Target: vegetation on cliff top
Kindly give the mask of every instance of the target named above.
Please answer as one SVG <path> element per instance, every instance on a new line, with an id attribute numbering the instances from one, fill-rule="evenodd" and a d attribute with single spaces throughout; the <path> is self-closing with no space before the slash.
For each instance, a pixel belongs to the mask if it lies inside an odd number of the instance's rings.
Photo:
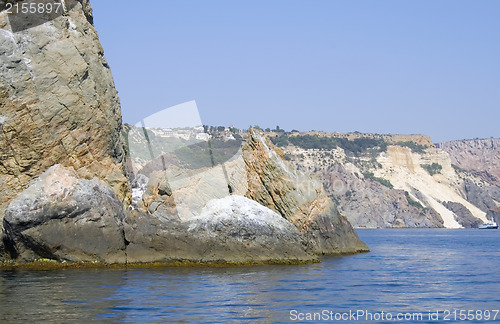
<path id="1" fill-rule="evenodd" d="M 425 148 L 426 150 L 427 146 L 421 145 L 411 141 L 406 141 L 404 142 L 400 142 L 396 143 L 396 145 L 410 148 L 412 152 L 421 154 L 425 153 Z"/>
<path id="2" fill-rule="evenodd" d="M 290 136 L 283 132 L 282 134 L 271 139 L 276 146 L 285 146 L 290 143 L 301 148 L 306 149 L 332 150 L 337 148 L 341 148 L 356 155 L 365 153 L 369 151 L 383 152 L 387 149 L 387 144 L 384 140 L 369 138 L 358 138 L 353 140 L 349 140 L 345 138 L 337 137 L 330 137 L 314 135 L 298 135 Z"/>

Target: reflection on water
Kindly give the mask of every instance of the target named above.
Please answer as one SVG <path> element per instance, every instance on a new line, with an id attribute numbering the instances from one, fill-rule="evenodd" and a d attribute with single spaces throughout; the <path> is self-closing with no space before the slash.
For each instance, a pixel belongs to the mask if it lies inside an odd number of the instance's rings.
<path id="1" fill-rule="evenodd" d="M 113 307 L 116 303 L 112 301 L 108 301 L 102 298 L 113 295 L 118 288 L 126 284 L 122 274 L 118 271 L 88 270 L 29 271 L 21 270 L 0 271 L 0 322 L 31 322 L 35 321 L 50 322 L 63 322 L 90 319 L 100 316 L 100 314 L 107 313 L 109 308 Z"/>
<path id="2" fill-rule="evenodd" d="M 500 264 L 500 232 L 471 230 L 360 230 L 359 235 L 372 248 L 372 253 L 326 259 L 320 264 L 293 266 L 268 266 L 221 268 L 173 268 L 39 271 L 0 271 L 0 321 L 5 322 L 33 321 L 56 322 L 81 321 L 94 319 L 100 322 L 239 322 L 290 322 L 289 311 L 295 309 L 301 312 L 319 312 L 325 309 L 337 312 L 362 309 L 374 312 L 424 312 L 449 309 L 500 309 L 500 275 L 498 271 Z"/>

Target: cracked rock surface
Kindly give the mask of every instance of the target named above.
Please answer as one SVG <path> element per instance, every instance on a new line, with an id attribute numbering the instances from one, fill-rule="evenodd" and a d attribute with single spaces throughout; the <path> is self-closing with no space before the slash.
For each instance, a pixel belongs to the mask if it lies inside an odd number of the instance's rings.
<path id="1" fill-rule="evenodd" d="M 81 0 L 67 14 L 45 23 L 25 30 L 13 32 L 6 13 L 0 13 L 0 215 L 1 219 L 9 202 L 21 192 L 32 179 L 56 164 L 73 167 L 79 176 L 88 179 L 95 177 L 106 180 L 121 201 L 127 202 L 129 198 L 128 184 L 122 170 L 122 162 L 124 155 L 121 133 L 121 117 L 120 104 L 109 67 L 92 21 L 91 11 L 88 1 Z"/>

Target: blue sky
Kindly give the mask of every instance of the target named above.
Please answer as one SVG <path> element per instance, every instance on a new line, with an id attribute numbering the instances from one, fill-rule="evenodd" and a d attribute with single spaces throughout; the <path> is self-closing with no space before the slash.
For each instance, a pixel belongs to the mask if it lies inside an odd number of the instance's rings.
<path id="1" fill-rule="evenodd" d="M 141 119 L 168 107 L 195 99 L 204 125 L 233 125 L 240 128 L 256 125 L 273 128 L 277 125 L 287 130 L 361 131 L 378 133 L 427 134 L 436 142 L 454 139 L 500 137 L 500 5 L 496 0 L 467 1 L 457 0 L 378 0 L 317 0 L 229 1 L 149 0 L 145 6 L 137 6 L 138 1 L 90 0 L 94 10 L 94 20 L 120 95 L 124 122 L 134 124 Z"/>

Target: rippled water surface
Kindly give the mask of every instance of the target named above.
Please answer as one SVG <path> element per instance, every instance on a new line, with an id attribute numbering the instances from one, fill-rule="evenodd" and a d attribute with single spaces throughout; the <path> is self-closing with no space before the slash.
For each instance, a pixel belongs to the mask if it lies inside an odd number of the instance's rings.
<path id="1" fill-rule="evenodd" d="M 267 266 L 220 268 L 179 268 L 31 271 L 24 270 L 0 271 L 0 322 L 80 322 L 88 320 L 95 322 L 139 322 L 143 323 L 188 322 L 298 322 L 299 318 L 331 312 L 329 316 L 362 310 L 376 317 L 382 312 L 392 314 L 423 313 L 423 320 L 397 321 L 394 317 L 392 322 L 446 322 L 456 322 L 451 314 L 448 321 L 444 321 L 444 311 L 465 310 L 483 311 L 500 309 L 500 230 L 359 230 L 359 235 L 370 247 L 373 252 L 359 255 L 327 258 L 320 264 L 293 266 Z M 441 310 L 438 320 L 429 320 L 427 313 Z M 385 317 L 376 321 L 357 317 L 358 322 L 390 322 Z M 472 322 L 483 322 L 475 318 Z M 500 321 L 500 313 L 495 320 Z"/>

